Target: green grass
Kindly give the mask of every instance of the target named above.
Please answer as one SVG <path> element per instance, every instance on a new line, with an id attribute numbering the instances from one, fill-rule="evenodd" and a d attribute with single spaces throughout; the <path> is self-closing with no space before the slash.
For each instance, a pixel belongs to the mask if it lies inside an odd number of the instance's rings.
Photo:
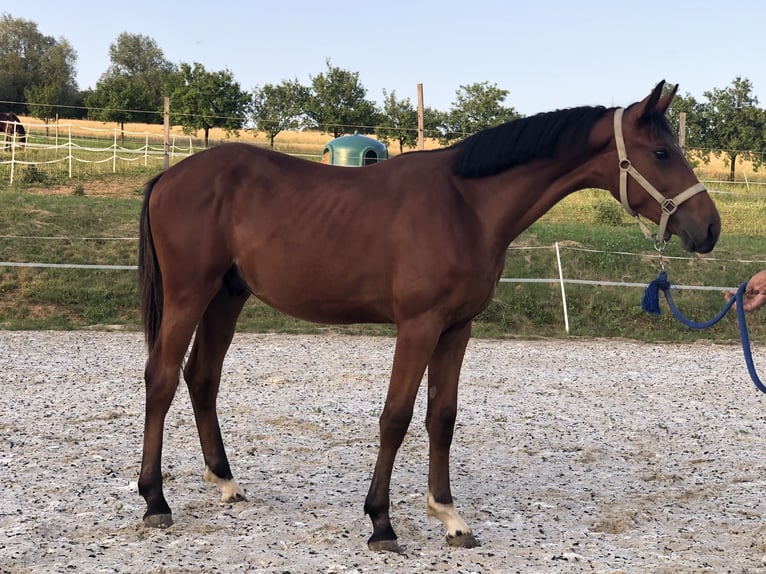
<path id="1" fill-rule="evenodd" d="M 0 202 L 3 208 L 0 214 L 0 261 L 83 264 L 130 265 L 135 263 L 137 241 L 129 239 L 137 236 L 141 196 L 116 199 L 58 195 L 36 195 L 6 191 L 0 193 Z M 16 268 L 0 267 L 0 326 L 13 329 L 69 329 L 108 324 L 116 324 L 138 329 L 136 280 L 134 272 L 102 270 Z"/>
<path id="2" fill-rule="evenodd" d="M 141 193 L 133 178 L 121 187 L 129 189 L 119 197 L 94 197 L 81 193 L 51 195 L 16 187 L 0 191 L 0 257 L 2 261 L 123 265 L 135 265 Z M 504 277 L 558 278 L 554 242 L 560 242 L 563 272 L 566 278 L 640 283 L 644 285 L 656 277 L 659 267 L 657 253 L 635 224 L 604 191 L 584 191 L 567 198 L 517 239 L 507 253 Z M 140 328 L 135 271 L 10 268 L 0 266 L 0 329 Z M 715 199 L 724 220 L 724 233 L 714 253 L 690 258 L 674 240 L 667 246 L 665 264 L 673 284 L 734 287 L 766 266 L 765 196 L 742 192 L 735 195 L 717 195 Z M 733 312 L 712 329 L 693 331 L 676 322 L 662 300 L 663 316 L 651 317 L 640 309 L 642 289 L 631 287 L 601 287 L 569 284 L 566 289 L 571 336 L 623 337 L 649 341 L 735 340 L 739 338 Z M 561 292 L 558 284 L 501 283 L 490 306 L 476 319 L 474 333 L 481 337 L 565 337 Z M 384 325 L 336 327 L 310 324 L 289 318 L 252 299 L 240 317 L 240 331 L 323 332 L 394 334 L 393 327 Z M 720 292 L 682 290 L 674 292 L 675 300 L 687 316 L 699 321 L 708 319 L 720 310 L 724 301 Z M 749 322 L 753 340 L 766 337 L 766 327 L 756 314 Z M 90 180 L 89 185 L 121 186 L 119 175 Z"/>
<path id="3" fill-rule="evenodd" d="M 657 276 L 660 268 L 657 254 L 634 226 L 614 228 L 542 221 L 533 225 L 519 240 L 529 246 L 548 246 L 558 240 L 562 242 L 561 255 L 564 278 L 646 284 Z M 736 319 L 733 312 L 714 328 L 694 332 L 676 321 L 661 297 L 662 317 L 650 316 L 641 309 L 642 287 L 612 287 L 568 284 L 565 288 L 571 335 L 622 337 L 644 340 L 688 341 L 701 339 L 718 340 L 733 340 L 738 338 Z M 500 283 L 491 306 L 476 319 L 476 333 L 481 336 L 499 336 L 545 337 L 566 335 L 560 284 L 526 284 Z M 724 236 L 713 255 L 691 258 L 674 242 L 668 246 L 664 263 L 672 284 L 735 287 L 766 265 L 766 237 Z M 504 277 L 558 278 L 555 249 L 509 250 Z M 697 321 L 709 320 L 723 307 L 724 299 L 720 291 L 673 290 L 673 298 L 686 316 Z M 766 334 L 757 316 L 750 320 L 753 337 Z M 762 261 L 758 263 L 742 263 L 741 259 Z M 595 253 L 579 249 L 595 249 Z"/>

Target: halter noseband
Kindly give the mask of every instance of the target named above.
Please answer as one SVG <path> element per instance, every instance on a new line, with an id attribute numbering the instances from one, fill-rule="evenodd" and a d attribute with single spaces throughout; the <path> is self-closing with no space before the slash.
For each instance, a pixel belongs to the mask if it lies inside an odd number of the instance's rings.
<path id="1" fill-rule="evenodd" d="M 619 161 L 620 176 L 619 185 L 620 200 L 625 210 L 638 221 L 640 227 L 646 238 L 655 241 L 655 246 L 660 245 L 664 248 L 666 227 L 670 216 L 675 213 L 679 205 L 699 192 L 706 191 L 705 185 L 699 182 L 693 185 L 672 199 L 665 197 L 643 176 L 633 166 L 628 158 L 622 131 L 622 120 L 624 108 L 617 108 L 614 115 L 614 129 Z M 648 228 L 641 220 L 638 213 L 630 207 L 627 195 L 627 177 L 629 173 L 650 195 L 660 203 L 662 212 L 658 230 L 655 237 Z"/>

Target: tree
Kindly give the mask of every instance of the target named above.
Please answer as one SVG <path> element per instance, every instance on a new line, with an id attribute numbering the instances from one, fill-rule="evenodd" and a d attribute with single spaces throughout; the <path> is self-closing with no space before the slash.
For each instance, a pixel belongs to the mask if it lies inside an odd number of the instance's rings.
<path id="1" fill-rule="evenodd" d="M 686 113 L 686 127 L 684 138 L 686 147 L 698 148 L 703 146 L 699 120 L 698 119 L 702 114 L 701 105 L 691 94 L 687 93 L 683 95 L 677 94 L 671 103 L 670 107 L 667 112 L 666 117 L 673 133 L 677 134 L 680 140 L 680 120 L 681 114 Z"/>
<path id="2" fill-rule="evenodd" d="M 667 119 L 673 133 L 678 134 L 679 143 L 683 143 L 685 154 L 691 165 L 696 167 L 700 161 L 707 163 L 710 158 L 710 150 L 706 149 L 703 137 L 701 120 L 704 116 L 703 105 L 688 93 L 683 95 L 677 94 L 673 100 L 666 114 Z M 682 114 L 686 115 L 685 129 L 682 139 L 681 134 L 681 124 L 680 119 Z"/>
<path id="3" fill-rule="evenodd" d="M 144 35 L 122 32 L 109 48 L 109 55 L 111 63 L 106 73 L 107 76 L 143 77 L 161 79 L 162 74 L 166 74 L 175 71 L 175 66 L 165 59 L 163 52 L 154 39 Z"/>
<path id="4" fill-rule="evenodd" d="M 27 87 L 24 92 L 28 110 L 31 115 L 42 120 L 46 124 L 60 115 L 68 115 L 70 110 L 79 100 L 79 93 L 73 79 L 75 74 L 76 56 L 75 52 L 66 40 L 61 40 L 50 48 L 46 61 L 42 63 L 41 80 Z"/>
<path id="5" fill-rule="evenodd" d="M 758 99 L 753 93 L 752 83 L 748 79 L 737 76 L 729 87 L 722 89 L 715 88 L 702 94 L 709 100 L 700 107 L 699 128 L 702 143 L 718 157 L 725 156 L 730 168 L 729 179 L 733 181 L 735 177 L 736 162 L 738 158 L 751 161 L 757 169 L 763 162 L 762 152 L 766 141 L 766 119 L 764 111 L 757 107 Z"/>
<path id="6" fill-rule="evenodd" d="M 262 88 L 257 86 L 253 91 L 253 99 L 252 106 L 254 123 L 257 129 L 266 133 L 269 139 L 270 147 L 274 148 L 274 139 L 281 132 L 287 130 L 295 130 L 301 127 L 301 120 L 307 103 L 309 99 L 309 89 L 301 84 L 296 80 L 284 81 L 280 85 L 265 84 Z"/>
<path id="7" fill-rule="evenodd" d="M 316 127 L 336 137 L 346 133 L 351 133 L 356 131 L 369 132 L 376 123 L 376 112 L 375 105 L 366 98 L 366 90 L 360 82 L 358 72 L 352 72 L 335 67 L 326 59 L 327 71 L 311 78 L 313 92 L 307 108 L 307 115 Z"/>
<path id="8" fill-rule="evenodd" d="M 49 100 L 32 102 L 39 105 L 36 110 L 42 114 L 39 118 L 56 113 L 49 110 L 43 113 L 43 105 L 73 105 L 77 99 L 78 93 L 75 78 L 75 71 L 77 56 L 70 43 L 64 39 L 58 40 L 40 33 L 36 23 L 22 19 L 15 19 L 6 13 L 0 17 L 0 100 L 15 102 L 10 105 L 11 110 L 20 113 L 28 112 L 28 99 L 27 90 L 31 90 L 28 95 L 45 97 Z"/>
<path id="9" fill-rule="evenodd" d="M 102 121 L 118 123 L 123 131 L 126 123 L 157 123 L 157 113 L 150 110 L 157 110 L 157 104 L 155 91 L 149 87 L 147 83 L 139 80 L 135 81 L 128 77 L 121 76 L 102 77 L 94 91 L 88 93 L 85 98 L 85 105 L 89 108 L 89 117 Z"/>
<path id="10" fill-rule="evenodd" d="M 417 111 L 408 97 L 403 100 L 397 100 L 395 91 L 388 93 L 383 89 L 384 101 L 383 108 L 380 115 L 379 126 L 374 130 L 379 140 L 387 144 L 391 141 L 397 142 L 399 146 L 399 153 L 403 152 L 405 146 L 413 148 L 417 143 Z"/>
<path id="11" fill-rule="evenodd" d="M 115 121 L 123 125 L 128 122 L 162 123 L 163 97 L 167 91 L 169 77 L 176 71 L 176 67 L 165 59 L 162 51 L 154 40 L 146 36 L 124 32 L 109 46 L 110 66 L 100 79 L 94 91 L 88 94 L 86 101 L 90 116 L 101 121 Z"/>
<path id="12" fill-rule="evenodd" d="M 461 139 L 481 130 L 519 118 L 521 116 L 512 108 L 503 106 L 502 103 L 510 92 L 487 82 L 481 82 L 468 85 L 462 85 L 456 92 L 456 100 L 453 104 L 447 117 L 445 134 L 440 140 L 445 144 L 457 139 Z"/>
<path id="13" fill-rule="evenodd" d="M 41 120 L 46 124 L 57 117 L 63 108 L 57 105 L 64 98 L 61 92 L 61 85 L 53 82 L 43 85 L 36 85 L 28 87 L 24 92 L 28 110 L 31 115 Z"/>
<path id="14" fill-rule="evenodd" d="M 449 112 L 439 110 L 426 106 L 423 111 L 424 117 L 424 125 L 425 137 L 430 138 L 435 138 L 443 142 L 446 134 L 449 116 Z"/>
<path id="15" fill-rule="evenodd" d="M 236 133 L 243 126 L 248 115 L 251 111 L 251 97 L 248 92 L 241 90 L 239 83 L 235 82 L 230 71 L 209 72 L 199 63 L 190 64 L 182 62 L 175 84 L 175 88 L 171 95 L 172 122 L 183 126 L 184 133 L 193 134 L 203 129 L 205 146 L 209 145 L 209 132 L 211 128 L 223 128 L 227 134 Z"/>

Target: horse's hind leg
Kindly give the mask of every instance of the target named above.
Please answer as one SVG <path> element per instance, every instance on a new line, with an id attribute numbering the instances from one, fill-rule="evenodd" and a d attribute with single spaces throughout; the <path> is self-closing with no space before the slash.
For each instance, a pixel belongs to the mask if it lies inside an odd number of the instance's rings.
<path id="1" fill-rule="evenodd" d="M 164 422 L 177 388 L 182 361 L 194 331 L 199 315 L 188 312 L 186 308 L 168 304 L 167 300 L 157 341 L 148 358 L 145 370 L 146 394 L 146 406 L 142 463 L 138 484 L 140 493 L 148 505 L 143 519 L 146 525 L 152 527 L 166 527 L 172 525 L 172 515 L 163 493 L 161 463 Z"/>
<path id="2" fill-rule="evenodd" d="M 247 291 L 238 288 L 233 294 L 228 286 L 224 285 L 209 305 L 198 326 L 192 350 L 184 370 L 184 377 L 190 393 L 205 463 L 205 480 L 217 484 L 222 492 L 221 502 L 235 502 L 245 500 L 245 496 L 233 477 L 225 451 L 217 415 L 216 401 L 220 383 L 223 361 L 233 337 L 237 319 L 249 295 Z"/>
<path id="3" fill-rule="evenodd" d="M 440 520 L 447 529 L 446 539 L 450 545 L 470 548 L 479 545 L 470 529 L 455 510 L 450 487 L 449 464 L 449 454 L 457 412 L 458 382 L 464 354 L 470 334 L 471 323 L 451 329 L 442 334 L 428 367 L 428 405 L 426 421 L 430 444 L 429 461 L 429 489 L 427 501 L 427 514 Z"/>

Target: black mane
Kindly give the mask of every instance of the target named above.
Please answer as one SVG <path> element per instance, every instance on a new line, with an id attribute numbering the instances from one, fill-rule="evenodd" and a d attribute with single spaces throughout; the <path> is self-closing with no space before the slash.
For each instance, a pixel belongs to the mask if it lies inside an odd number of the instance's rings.
<path id="1" fill-rule="evenodd" d="M 453 146 L 459 152 L 453 163 L 453 174 L 468 178 L 478 178 L 497 174 L 515 166 L 524 164 L 538 158 L 554 158 L 560 150 L 565 148 L 582 149 L 595 122 L 607 112 L 607 108 L 600 106 L 584 106 L 550 112 L 541 113 L 527 118 L 518 119 L 498 126 L 480 131 Z"/>

